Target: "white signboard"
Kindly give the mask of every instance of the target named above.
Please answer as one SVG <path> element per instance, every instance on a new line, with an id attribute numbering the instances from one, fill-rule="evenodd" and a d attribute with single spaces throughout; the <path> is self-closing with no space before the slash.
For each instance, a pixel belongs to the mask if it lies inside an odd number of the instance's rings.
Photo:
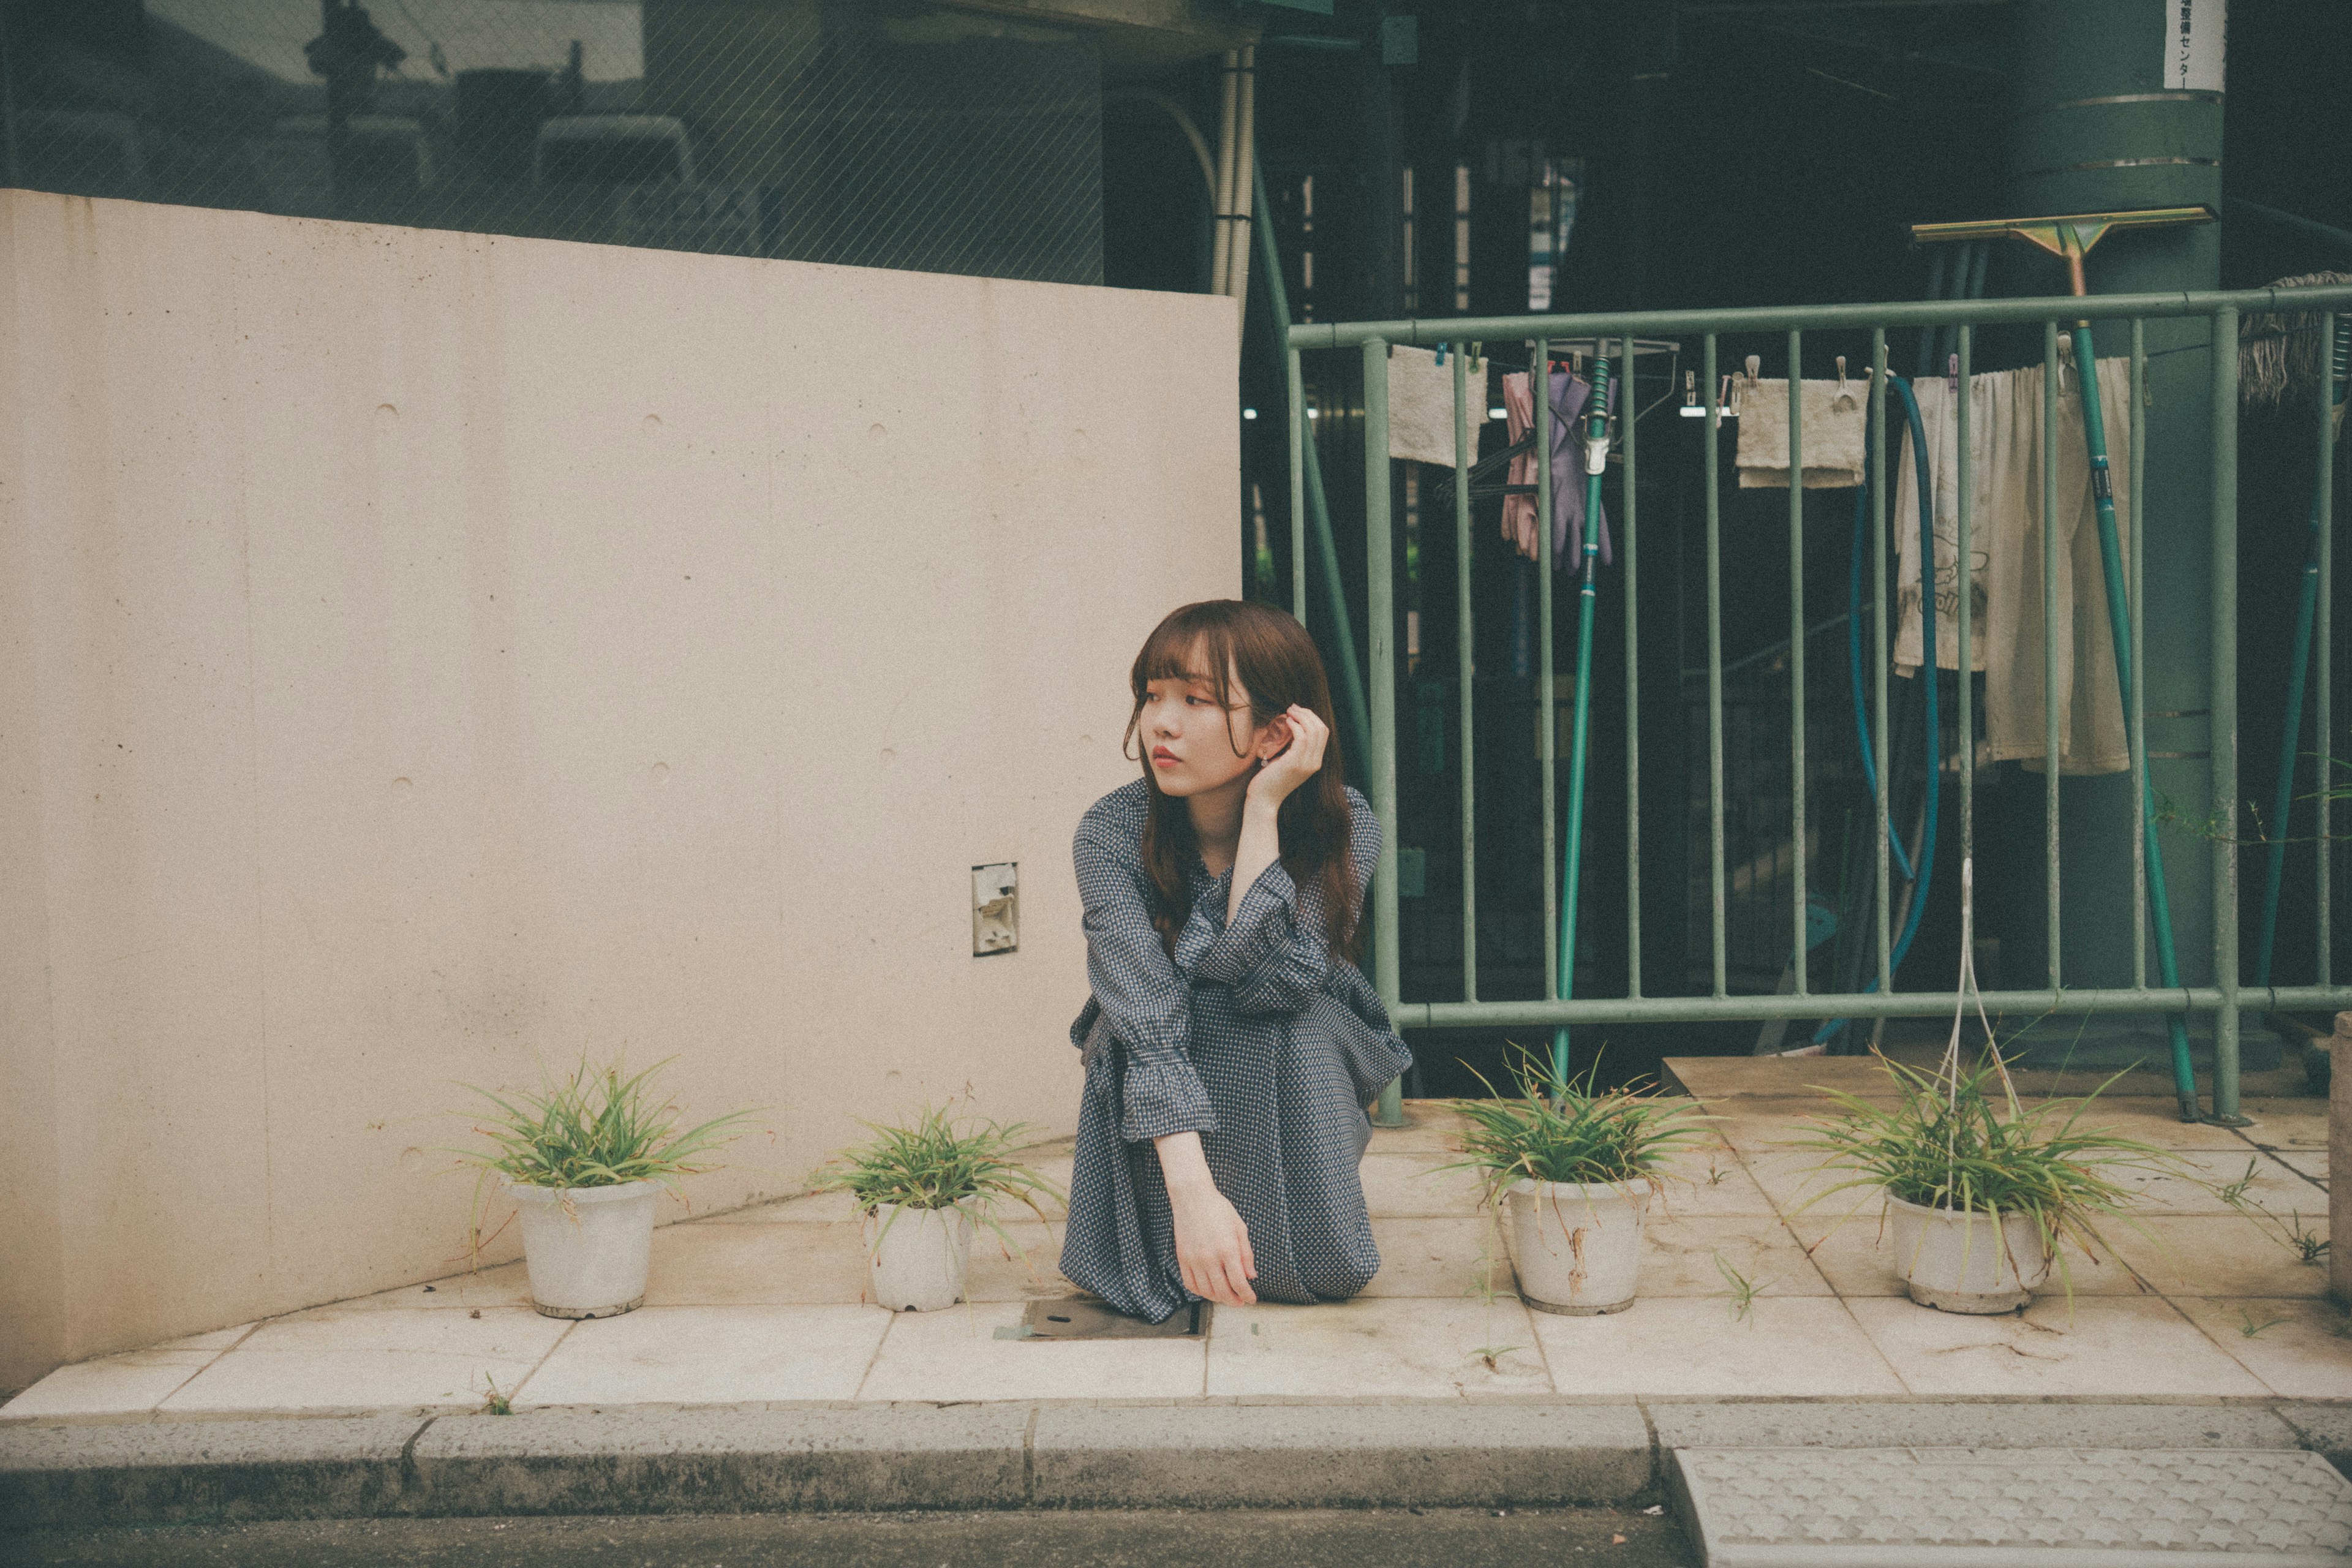
<path id="1" fill-rule="evenodd" d="M 2226 0 L 2167 0 L 2163 83 L 2168 89 L 2221 91 L 2224 87 Z"/>

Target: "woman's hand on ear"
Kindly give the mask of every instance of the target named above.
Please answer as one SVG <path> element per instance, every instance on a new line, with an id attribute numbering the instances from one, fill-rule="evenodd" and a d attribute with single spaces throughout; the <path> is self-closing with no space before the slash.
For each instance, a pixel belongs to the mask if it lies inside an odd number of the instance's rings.
<path id="1" fill-rule="evenodd" d="M 1270 805 L 1277 805 L 1319 772 L 1328 740 L 1329 729 L 1313 710 L 1295 703 L 1275 721 L 1287 729 L 1287 745 L 1265 761 L 1248 786 L 1248 797 Z"/>

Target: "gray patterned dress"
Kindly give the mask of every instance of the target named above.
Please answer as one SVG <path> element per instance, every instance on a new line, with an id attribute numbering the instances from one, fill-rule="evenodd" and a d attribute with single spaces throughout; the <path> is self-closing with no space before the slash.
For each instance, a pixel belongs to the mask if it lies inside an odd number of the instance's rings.
<path id="1" fill-rule="evenodd" d="M 1140 847 L 1150 784 L 1139 778 L 1099 800 L 1081 819 L 1073 850 L 1087 940 L 1091 995 L 1070 1031 L 1087 1064 L 1062 1272 L 1119 1310 L 1158 1323 L 1196 1296 L 1181 1284 L 1169 1202 L 1152 1139 L 1176 1131 L 1200 1131 L 1211 1175 L 1248 1227 L 1260 1300 L 1301 1303 L 1353 1297 L 1379 1269 L 1358 1170 L 1370 1131 L 1363 1106 L 1412 1062 L 1378 995 L 1357 966 L 1329 952 L 1318 890 L 1298 888 L 1278 860 L 1263 872 L 1226 924 L 1231 871 L 1212 877 L 1196 853 L 1190 869 L 1193 906 L 1171 956 L 1154 928 Z M 1369 885 L 1379 857 L 1381 826 L 1362 795 L 1349 788 L 1350 850 L 1360 889 Z"/>

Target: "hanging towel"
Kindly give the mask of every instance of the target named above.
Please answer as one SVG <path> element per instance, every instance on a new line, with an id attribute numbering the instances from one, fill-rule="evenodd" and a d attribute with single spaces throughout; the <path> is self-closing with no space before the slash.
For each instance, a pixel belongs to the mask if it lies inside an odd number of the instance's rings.
<path id="1" fill-rule="evenodd" d="M 1433 351 L 1400 345 L 1391 351 L 1389 361 L 1389 442 L 1391 458 L 1434 464 L 1452 468 L 1456 461 L 1453 360 L 1440 364 Z M 1466 366 L 1465 394 L 1470 405 L 1470 458 L 1476 460 L 1478 431 L 1486 417 L 1487 361 L 1471 358 Z"/>
<path id="2" fill-rule="evenodd" d="M 1811 380 L 1802 382 L 1804 489 L 1852 488 L 1864 480 L 1869 384 L 1865 378 Z M 1740 488 L 1787 488 L 1790 453 L 1787 379 L 1748 379 L 1734 376 L 1738 417 L 1737 465 Z"/>
<path id="3" fill-rule="evenodd" d="M 1580 468 L 1577 419 L 1591 395 L 1588 382 L 1557 370 L 1550 376 L 1552 426 L 1551 465 L 1553 512 L 1552 544 L 1555 569 L 1569 567 L 1581 560 L 1586 479 Z M 1536 531 L 1537 495 L 1506 494 L 1501 517 L 1501 534 L 1527 560 L 1539 559 L 1539 540 Z M 1528 374 L 1515 373 L 1503 377 L 1508 441 L 1515 446 L 1534 427 L 1535 413 Z M 1506 476 L 1507 486 L 1534 486 L 1538 477 L 1533 447 L 1511 458 Z M 1597 516 L 1599 558 L 1603 564 L 1614 563 L 1604 506 Z"/>
<path id="4" fill-rule="evenodd" d="M 1979 762 L 2015 760 L 2041 772 L 2046 753 L 2042 689 L 2042 369 L 2038 366 L 1970 376 L 1970 550 L 1971 665 L 1987 679 Z M 2113 656 L 2097 523 L 2070 345 L 2063 343 L 2055 440 L 2057 494 L 2057 693 L 2062 774 L 2125 772 L 2130 760 Z M 1927 439 L 1933 486 L 1939 667 L 1957 668 L 1960 571 L 1957 558 L 1958 476 L 1956 401 L 1944 377 L 1913 383 Z M 1896 668 L 1909 674 L 1921 664 L 1917 498 L 1906 421 L 1890 405 L 1890 426 L 1904 429 L 1892 516 L 1900 547 Z M 2118 534 L 2127 574 L 2130 545 L 2128 360 L 2111 357 L 2097 367 Z"/>

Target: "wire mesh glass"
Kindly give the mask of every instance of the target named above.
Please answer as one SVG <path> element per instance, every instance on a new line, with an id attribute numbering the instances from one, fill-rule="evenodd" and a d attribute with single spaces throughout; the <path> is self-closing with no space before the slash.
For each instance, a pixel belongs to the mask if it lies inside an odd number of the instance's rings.
<path id="1" fill-rule="evenodd" d="M 346 0 L 0 0 L 0 177 L 12 185 L 77 195 L 674 249 L 1078 283 L 1102 282 L 1100 47 L 1088 33 L 970 10 L 856 0 L 379 0 L 365 8 Z"/>

